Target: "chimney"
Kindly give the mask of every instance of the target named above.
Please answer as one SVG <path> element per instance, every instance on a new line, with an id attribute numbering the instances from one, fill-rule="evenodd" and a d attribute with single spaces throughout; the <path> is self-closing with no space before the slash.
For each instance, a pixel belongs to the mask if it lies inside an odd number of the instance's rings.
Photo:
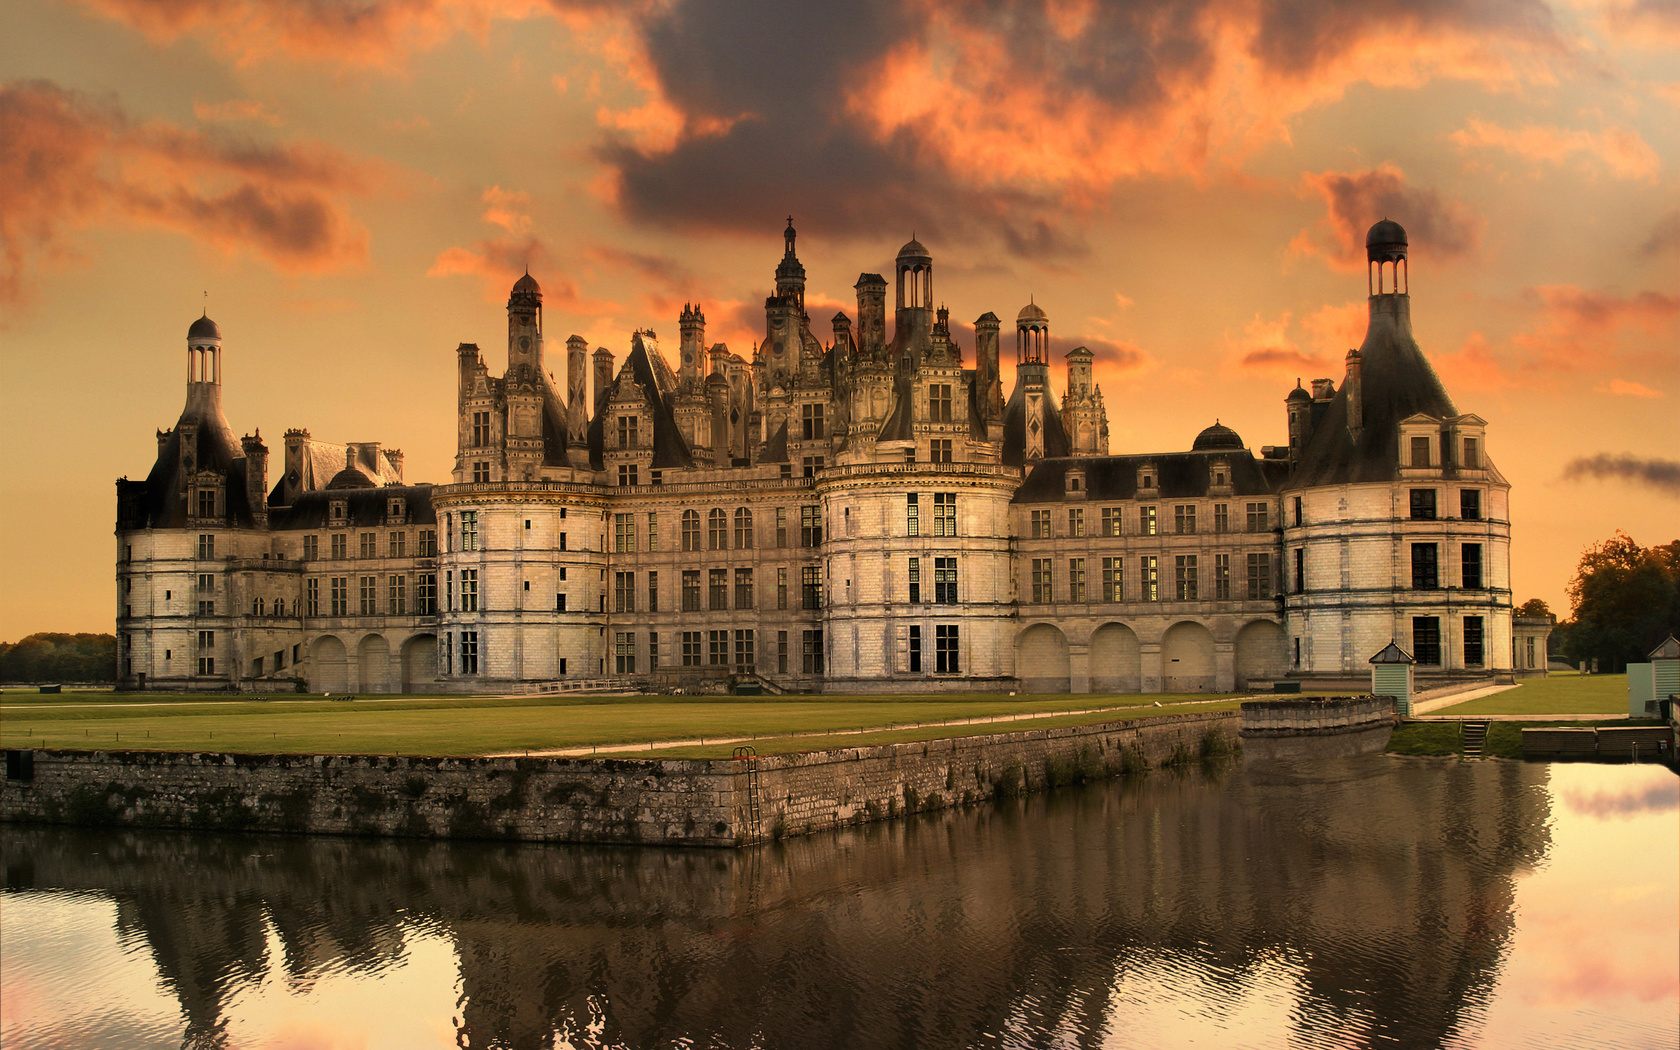
<path id="1" fill-rule="evenodd" d="M 266 527 L 268 519 L 266 501 L 266 471 L 268 451 L 262 440 L 259 432 L 242 437 L 241 442 L 246 461 L 246 497 L 252 517 L 258 527 Z"/>
<path id="2" fill-rule="evenodd" d="M 1343 390 L 1346 397 L 1347 426 L 1352 438 L 1357 441 L 1362 433 L 1363 427 L 1362 380 L 1361 376 L 1362 360 L 1359 350 L 1349 349 L 1346 359 L 1347 370 Z"/>

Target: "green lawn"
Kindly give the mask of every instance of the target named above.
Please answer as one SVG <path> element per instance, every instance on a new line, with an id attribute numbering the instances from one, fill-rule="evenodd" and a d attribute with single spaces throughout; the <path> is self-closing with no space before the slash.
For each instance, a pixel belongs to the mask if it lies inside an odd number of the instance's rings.
<path id="1" fill-rule="evenodd" d="M 1409 721 L 1397 728 L 1391 738 L 1387 753 L 1393 754 L 1421 756 L 1449 756 L 1462 754 L 1463 746 L 1458 723 L 1454 721 Z M 1615 719 L 1583 721 L 1576 720 L 1496 721 L 1489 724 L 1483 748 L 1483 757 L 1522 758 L 1521 735 L 1523 729 L 1557 726 L 1576 728 L 1657 724 L 1650 720 Z"/>
<path id="2" fill-rule="evenodd" d="M 1575 673 L 1553 673 L 1550 677 L 1526 680 L 1516 688 L 1435 711 L 1434 715 L 1451 717 L 1500 714 L 1611 714 L 1626 715 L 1628 703 L 1627 675 L 1583 675 Z"/>
<path id="3" fill-rule="evenodd" d="M 836 730 L 875 728 L 905 739 L 1042 728 L 1072 718 L 1090 721 L 1232 707 L 1202 703 L 1158 708 L 1153 705 L 1213 700 L 1210 695 L 1000 695 L 764 697 L 570 697 L 373 699 L 338 701 L 292 696 L 262 702 L 200 696 L 179 698 L 65 694 L 48 703 L 0 701 L 0 744 L 6 747 L 307 753 L 458 755 L 708 737 L 754 736 L 761 753 L 855 746 L 885 739 L 822 735 Z M 908 731 L 893 726 L 1005 714 L 1067 711 L 1121 705 L 1129 710 L 1112 714 Z M 729 754 L 727 747 L 699 749 L 708 754 Z"/>

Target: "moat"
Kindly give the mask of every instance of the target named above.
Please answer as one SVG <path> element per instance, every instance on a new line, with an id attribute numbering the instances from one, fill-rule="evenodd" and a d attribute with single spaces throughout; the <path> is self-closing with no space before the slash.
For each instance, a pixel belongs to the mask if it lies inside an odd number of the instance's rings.
<path id="1" fill-rule="evenodd" d="M 1308 764 L 1248 761 L 1140 776 L 734 851 L 440 842 L 7 826 L 1 846 L 0 1042 L 7 1047 L 905 1047 L 1102 1046 L 1673 1047 L 1676 1016 L 1680 782 L 1664 767 L 1411 760 L 1374 756 Z"/>

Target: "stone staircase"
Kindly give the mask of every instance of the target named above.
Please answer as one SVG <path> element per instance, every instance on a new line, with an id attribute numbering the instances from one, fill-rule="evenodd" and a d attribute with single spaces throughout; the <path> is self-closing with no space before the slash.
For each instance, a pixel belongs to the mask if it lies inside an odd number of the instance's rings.
<path id="1" fill-rule="evenodd" d="M 1482 757 L 1489 724 L 1487 720 L 1467 720 L 1460 723 L 1461 736 L 1463 744 L 1463 754 L 1467 757 Z"/>

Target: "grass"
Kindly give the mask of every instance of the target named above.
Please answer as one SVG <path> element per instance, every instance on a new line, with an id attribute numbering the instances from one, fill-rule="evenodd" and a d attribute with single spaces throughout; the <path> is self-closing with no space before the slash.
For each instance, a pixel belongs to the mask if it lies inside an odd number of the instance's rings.
<path id="1" fill-rule="evenodd" d="M 1437 715 L 1460 716 L 1506 714 L 1604 714 L 1625 715 L 1628 707 L 1627 675 L 1586 675 L 1554 672 L 1550 677 L 1525 680 L 1515 688 L 1433 712 Z"/>
<path id="2" fill-rule="evenodd" d="M 1165 713 L 1227 709 L 1238 703 L 1153 707 L 1216 699 L 1206 694 L 1041 695 L 959 694 L 934 696 L 715 697 L 366 698 L 348 702 L 293 695 L 260 702 L 233 697 L 83 694 L 50 698 L 58 704 L 0 702 L 0 746 L 79 749 L 439 755 L 466 755 L 711 737 L 750 736 L 761 754 L 1022 730 Z M 909 724 L 1026 713 L 1047 715 L 1030 721 L 909 729 Z M 679 749 L 685 754 L 728 755 L 734 745 Z M 1050 717 L 1060 712 L 1114 706 L 1124 709 L 1111 713 Z M 833 733 L 858 729 L 876 730 L 865 737 Z"/>
<path id="3" fill-rule="evenodd" d="M 1392 735 L 1388 749 L 1389 754 L 1421 756 L 1450 756 L 1462 754 L 1463 746 L 1458 723 L 1453 721 L 1413 721 L 1403 723 Z M 1657 724 L 1647 720 L 1633 720 L 1622 718 L 1602 720 L 1551 720 L 1490 722 L 1483 748 L 1483 757 L 1522 758 L 1521 735 L 1522 729 L 1555 726 L 1586 728 L 1596 727 Z"/>

